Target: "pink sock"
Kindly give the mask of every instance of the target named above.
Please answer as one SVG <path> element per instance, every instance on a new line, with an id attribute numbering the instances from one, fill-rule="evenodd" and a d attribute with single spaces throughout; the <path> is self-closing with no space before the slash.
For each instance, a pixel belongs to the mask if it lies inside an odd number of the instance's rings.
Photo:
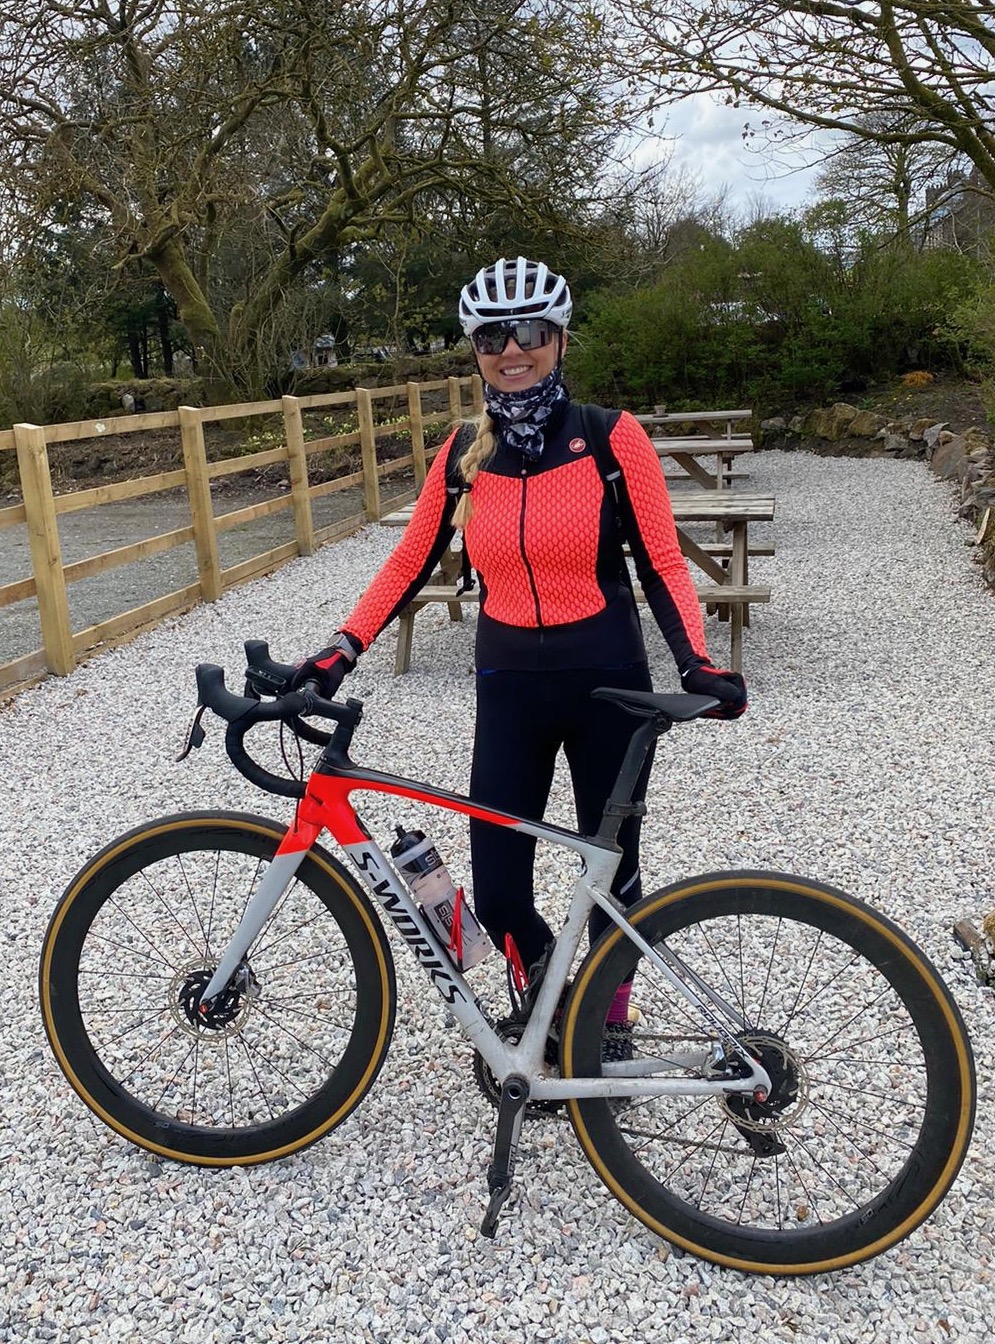
<path id="1" fill-rule="evenodd" d="M 607 1014 L 606 1023 L 625 1023 L 628 1019 L 628 1009 L 632 986 L 631 981 L 621 985 L 616 992 Z"/>

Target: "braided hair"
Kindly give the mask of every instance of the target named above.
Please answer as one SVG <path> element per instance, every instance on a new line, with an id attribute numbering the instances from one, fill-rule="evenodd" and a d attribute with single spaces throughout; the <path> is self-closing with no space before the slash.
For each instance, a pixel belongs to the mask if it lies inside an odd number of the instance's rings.
<path id="1" fill-rule="evenodd" d="M 476 436 L 461 458 L 459 464 L 460 473 L 467 487 L 461 495 L 453 515 L 453 525 L 458 529 L 464 529 L 472 516 L 473 508 L 470 496 L 470 490 L 479 472 L 491 458 L 497 448 L 497 438 L 494 421 L 485 409 L 477 422 Z"/>

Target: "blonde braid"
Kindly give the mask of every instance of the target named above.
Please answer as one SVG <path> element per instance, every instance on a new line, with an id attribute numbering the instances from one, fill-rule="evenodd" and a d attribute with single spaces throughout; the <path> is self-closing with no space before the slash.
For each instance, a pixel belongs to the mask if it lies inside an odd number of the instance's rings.
<path id="1" fill-rule="evenodd" d="M 497 447 L 494 423 L 486 409 L 478 419 L 476 437 L 462 456 L 460 463 L 460 472 L 467 486 L 471 488 L 478 473 L 490 459 Z M 474 512 L 468 488 L 460 497 L 453 515 L 453 525 L 458 529 L 464 529 Z"/>

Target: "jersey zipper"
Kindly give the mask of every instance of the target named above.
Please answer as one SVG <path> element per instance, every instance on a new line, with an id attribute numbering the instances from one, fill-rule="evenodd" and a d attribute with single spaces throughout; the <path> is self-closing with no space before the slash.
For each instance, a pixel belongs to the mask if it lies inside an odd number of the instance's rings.
<path id="1" fill-rule="evenodd" d="M 521 554 L 526 571 L 535 607 L 537 627 L 542 628 L 543 624 L 539 596 L 533 569 L 526 552 L 525 539 L 525 525 L 528 479 L 527 468 L 524 462 L 521 469 L 522 483 L 522 493 L 520 515 L 519 533 Z"/>

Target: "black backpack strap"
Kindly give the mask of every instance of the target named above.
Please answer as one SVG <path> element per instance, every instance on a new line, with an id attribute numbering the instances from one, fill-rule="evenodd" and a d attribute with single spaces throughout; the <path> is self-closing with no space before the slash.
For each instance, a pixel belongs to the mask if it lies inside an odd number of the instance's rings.
<path id="1" fill-rule="evenodd" d="M 446 467 L 447 510 L 450 517 L 463 494 L 471 488 L 465 481 L 460 470 L 460 464 L 463 456 L 475 440 L 477 429 L 474 423 L 464 423 L 459 426 L 450 446 Z M 475 587 L 475 581 L 469 560 L 464 538 L 463 542 L 460 577 L 457 589 L 457 596 Z"/>
<path id="2" fill-rule="evenodd" d="M 617 421 L 619 414 L 596 405 L 586 404 L 579 407 L 585 437 L 590 447 L 606 492 L 611 501 L 619 549 L 620 574 L 623 582 L 632 590 L 633 586 L 624 552 L 625 530 L 621 505 L 622 494 L 625 489 L 622 471 L 610 444 L 610 432 Z"/>
<path id="3" fill-rule="evenodd" d="M 613 413 L 597 405 L 583 404 L 579 408 L 584 431 L 606 490 L 612 499 L 616 524 L 621 532 L 622 525 L 620 503 L 620 491 L 622 487 L 622 471 L 611 447 L 610 438 L 609 418 Z"/>
<path id="4" fill-rule="evenodd" d="M 454 509 L 462 494 L 471 489 L 464 480 L 460 470 L 460 463 L 464 455 L 476 437 L 476 425 L 472 423 L 462 423 L 457 429 L 450 447 L 446 467 L 446 488 L 450 503 Z"/>

